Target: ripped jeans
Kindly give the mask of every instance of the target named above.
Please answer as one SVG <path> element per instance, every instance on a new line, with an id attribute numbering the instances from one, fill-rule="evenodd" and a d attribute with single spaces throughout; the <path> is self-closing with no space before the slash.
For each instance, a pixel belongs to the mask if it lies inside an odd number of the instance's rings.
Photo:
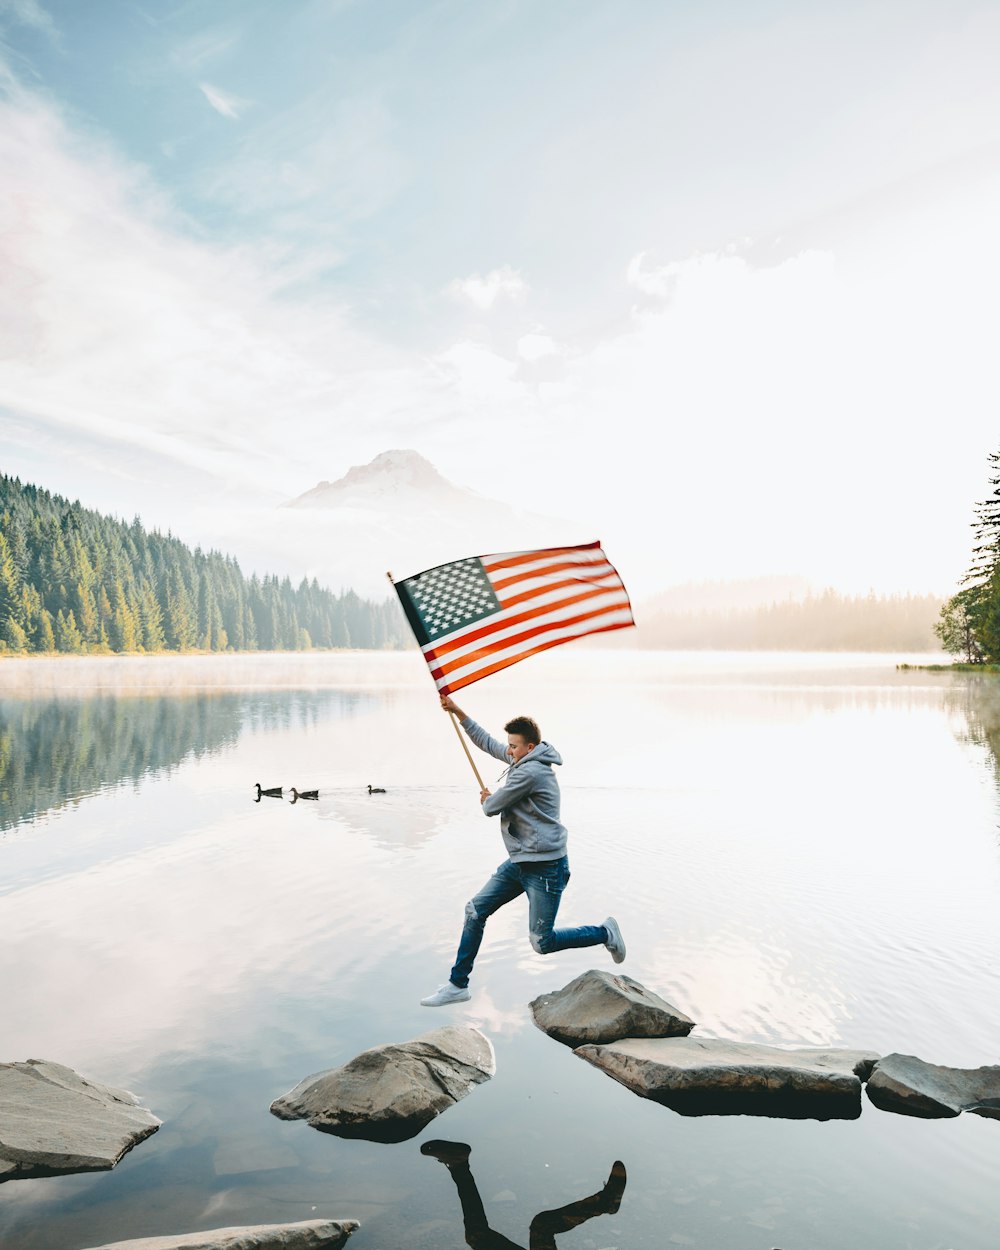
<path id="1" fill-rule="evenodd" d="M 565 949 L 604 945 L 609 937 L 603 925 L 578 927 L 559 930 L 553 928 L 562 893 L 570 878 L 568 859 L 563 857 L 552 861 L 514 863 L 509 860 L 500 866 L 483 888 L 466 906 L 464 925 L 455 962 L 448 979 L 456 986 L 466 987 L 483 938 L 486 920 L 501 907 L 524 893 L 528 895 L 529 909 L 528 922 L 531 945 L 538 953 L 549 954 Z"/>

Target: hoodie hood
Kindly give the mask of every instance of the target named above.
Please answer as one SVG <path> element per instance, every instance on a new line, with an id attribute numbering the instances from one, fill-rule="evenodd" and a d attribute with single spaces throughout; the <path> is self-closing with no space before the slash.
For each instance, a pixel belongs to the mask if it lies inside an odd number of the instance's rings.
<path id="1" fill-rule="evenodd" d="M 561 755 L 554 746 L 543 740 L 531 752 L 512 767 L 517 767 L 532 763 L 543 765 L 561 765 L 563 761 Z"/>

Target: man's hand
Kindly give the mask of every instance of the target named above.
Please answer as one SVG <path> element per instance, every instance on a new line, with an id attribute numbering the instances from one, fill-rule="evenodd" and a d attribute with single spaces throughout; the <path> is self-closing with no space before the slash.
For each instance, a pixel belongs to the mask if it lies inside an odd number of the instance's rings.
<path id="1" fill-rule="evenodd" d="M 480 793 L 480 799 L 481 803 L 485 802 L 487 798 L 491 797 L 491 790 L 483 788 Z"/>
<path id="2" fill-rule="evenodd" d="M 443 694 L 439 697 L 442 709 L 457 716 L 460 720 L 464 720 L 466 717 L 465 713 L 459 708 L 449 696 Z"/>

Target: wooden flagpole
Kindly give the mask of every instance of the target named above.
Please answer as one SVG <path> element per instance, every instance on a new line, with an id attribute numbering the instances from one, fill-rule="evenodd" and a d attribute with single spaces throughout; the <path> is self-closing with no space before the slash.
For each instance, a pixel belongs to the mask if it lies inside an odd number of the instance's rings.
<path id="1" fill-rule="evenodd" d="M 449 710 L 448 714 L 470 766 L 479 785 L 480 791 L 487 789 L 469 749 L 468 744 L 454 713 Z M 391 571 L 387 571 L 386 575 L 395 590 L 395 583 Z"/>

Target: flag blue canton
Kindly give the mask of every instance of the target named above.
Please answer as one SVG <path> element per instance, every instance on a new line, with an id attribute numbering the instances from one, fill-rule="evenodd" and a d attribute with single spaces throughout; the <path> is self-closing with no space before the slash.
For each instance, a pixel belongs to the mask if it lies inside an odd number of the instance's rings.
<path id="1" fill-rule="evenodd" d="M 432 642 L 446 634 L 485 618 L 500 610 L 501 606 L 481 560 L 473 557 L 436 567 L 399 583 L 398 588 L 404 591 L 419 621 L 424 638 L 420 640 L 423 644 Z"/>

